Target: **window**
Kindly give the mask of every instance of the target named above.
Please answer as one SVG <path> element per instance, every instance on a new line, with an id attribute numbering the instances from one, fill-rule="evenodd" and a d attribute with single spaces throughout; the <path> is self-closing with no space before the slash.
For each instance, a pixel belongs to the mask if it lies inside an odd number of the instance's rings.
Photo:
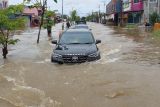
<path id="1" fill-rule="evenodd" d="M 157 2 L 157 0 L 150 0 L 151 3 Z"/>
<path id="2" fill-rule="evenodd" d="M 140 1 L 138 0 L 134 0 L 134 3 L 138 3 Z"/>

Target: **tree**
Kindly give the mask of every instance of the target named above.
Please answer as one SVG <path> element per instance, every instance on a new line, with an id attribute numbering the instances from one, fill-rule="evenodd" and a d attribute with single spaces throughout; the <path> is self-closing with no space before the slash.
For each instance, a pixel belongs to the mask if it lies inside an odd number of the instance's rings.
<path id="1" fill-rule="evenodd" d="M 76 19 L 76 21 L 80 21 L 81 20 L 80 16 L 77 16 Z"/>
<path id="2" fill-rule="evenodd" d="M 92 11 L 92 14 L 88 14 L 88 16 L 86 18 L 87 21 L 91 21 L 98 22 L 99 16 L 98 18 L 98 13 L 93 13 Z"/>
<path id="3" fill-rule="evenodd" d="M 43 26 L 46 30 L 47 29 L 49 39 L 51 39 L 51 35 L 52 31 L 51 33 L 52 26 L 56 23 L 54 21 L 55 13 L 52 11 L 46 11 L 44 15 L 44 21 Z"/>
<path id="4" fill-rule="evenodd" d="M 72 21 L 76 21 L 77 16 L 77 12 L 78 11 L 75 10 L 71 11 L 71 12 L 70 16 L 71 14 L 71 19 Z"/>
<path id="5" fill-rule="evenodd" d="M 160 17 L 157 12 L 152 12 L 154 13 L 150 14 L 150 21 L 153 26 L 155 23 L 160 21 L 159 17 Z"/>
<path id="6" fill-rule="evenodd" d="M 13 45 L 17 43 L 20 40 L 16 39 L 12 39 L 11 36 L 11 34 L 13 31 L 23 29 L 25 26 L 25 19 L 21 16 L 19 15 L 22 13 L 23 9 L 23 5 L 19 5 L 15 6 L 11 6 L 8 8 L 0 10 L 0 45 L 2 45 L 2 49 L 3 57 L 5 60 L 8 53 L 8 45 L 13 44 Z"/>
<path id="7" fill-rule="evenodd" d="M 40 24 L 39 29 L 37 41 L 37 45 L 39 42 L 41 29 L 43 25 L 45 12 L 47 9 L 47 0 L 24 0 L 24 2 L 30 2 L 34 3 L 34 6 L 41 9 L 42 11 Z M 53 0 L 53 1 L 57 3 L 57 0 Z"/>

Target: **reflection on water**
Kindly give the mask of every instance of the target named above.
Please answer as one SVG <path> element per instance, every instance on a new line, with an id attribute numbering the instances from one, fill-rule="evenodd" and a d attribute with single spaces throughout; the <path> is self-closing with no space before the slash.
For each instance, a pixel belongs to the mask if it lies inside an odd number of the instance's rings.
<path id="1" fill-rule="evenodd" d="M 158 107 L 160 103 L 157 99 L 160 99 L 159 84 L 160 80 L 158 79 L 160 75 L 159 71 L 160 67 L 156 64 L 160 60 L 159 51 L 158 52 L 159 47 L 155 48 L 149 45 L 144 45 L 141 41 L 141 43 L 134 42 L 134 38 L 128 38 L 123 34 L 115 33 L 115 29 L 110 28 L 106 26 L 99 24 L 89 23 L 90 28 L 91 28 L 96 39 L 101 39 L 102 43 L 98 45 L 101 52 L 101 60 L 79 64 L 66 64 L 60 65 L 51 63 L 50 60 L 51 53 L 54 46 L 47 40 L 46 35 L 46 30 L 42 31 L 41 39 L 40 44 L 36 45 L 36 34 L 38 30 L 33 30 L 33 32 L 25 32 L 20 36 L 16 35 L 15 38 L 19 38 L 21 41 L 15 46 L 9 48 L 11 49 L 7 60 L 2 63 L 0 59 L 1 66 L 0 64 L 0 107 L 69 107 L 104 107 L 108 106 L 115 107 Z M 58 32 L 62 25 L 57 25 L 52 34 L 53 38 L 58 38 Z M 145 60 L 148 64 L 141 66 L 140 62 Z M 155 62 L 149 66 L 150 62 Z"/>

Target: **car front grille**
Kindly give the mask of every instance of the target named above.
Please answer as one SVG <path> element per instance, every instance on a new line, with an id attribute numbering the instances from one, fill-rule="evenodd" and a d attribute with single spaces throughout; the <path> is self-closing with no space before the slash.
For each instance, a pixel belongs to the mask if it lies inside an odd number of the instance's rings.
<path id="1" fill-rule="evenodd" d="M 64 62 L 69 63 L 80 63 L 88 61 L 87 60 L 87 56 L 85 55 L 63 55 L 63 57 L 62 57 Z"/>

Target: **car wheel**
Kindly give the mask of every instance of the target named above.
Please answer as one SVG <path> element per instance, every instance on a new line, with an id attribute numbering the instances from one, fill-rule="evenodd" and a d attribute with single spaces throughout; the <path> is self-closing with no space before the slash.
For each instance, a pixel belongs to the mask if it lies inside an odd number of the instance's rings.
<path id="1" fill-rule="evenodd" d="M 97 58 L 97 60 L 101 59 L 101 58 L 100 54 Z"/>
<path id="2" fill-rule="evenodd" d="M 51 56 L 51 61 L 53 64 L 54 61 L 52 57 Z"/>
<path id="3" fill-rule="evenodd" d="M 64 63 L 62 62 L 58 62 L 58 64 L 62 65 Z"/>

